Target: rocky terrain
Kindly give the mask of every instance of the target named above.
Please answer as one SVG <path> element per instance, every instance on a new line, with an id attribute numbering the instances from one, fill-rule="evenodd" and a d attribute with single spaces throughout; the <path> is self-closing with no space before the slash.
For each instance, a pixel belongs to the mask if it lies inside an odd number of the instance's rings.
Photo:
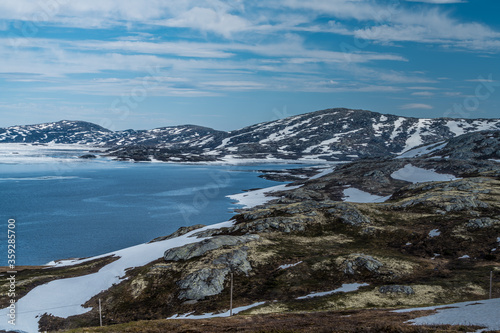
<path id="1" fill-rule="evenodd" d="M 153 239 L 152 243 L 189 236 L 188 244 L 165 249 L 164 256 L 144 266 L 128 268 L 125 278 L 87 301 L 83 306 L 93 310 L 66 318 L 45 314 L 39 318 L 40 331 L 52 331 L 98 325 L 98 299 L 102 300 L 105 324 L 131 332 L 137 320 L 156 320 L 185 315 L 193 316 L 227 311 L 230 289 L 230 276 L 234 277 L 234 307 L 256 325 L 248 327 L 272 330 L 285 320 L 308 326 L 317 314 L 325 314 L 325 328 L 347 313 L 385 331 L 414 332 L 403 320 L 417 315 L 392 315 L 387 310 L 484 299 L 488 297 L 490 272 L 494 273 L 493 296 L 500 296 L 500 121 L 490 120 L 413 119 L 357 110 L 331 109 L 256 125 L 232 132 L 223 132 L 191 125 L 145 131 L 113 132 L 91 123 L 62 121 L 58 123 L 0 129 L 0 141 L 37 144 L 58 143 L 77 143 L 110 148 L 107 153 L 121 160 L 147 161 L 152 159 L 180 162 L 289 159 L 345 161 L 323 167 L 263 171 L 261 177 L 274 180 L 292 182 L 291 187 L 280 187 L 265 204 L 237 211 L 230 224 L 221 228 L 205 228 L 201 225 L 182 228 L 173 234 Z M 64 278 L 72 278 L 96 272 L 116 261 L 118 257 L 103 257 L 77 264 L 61 267 L 22 267 L 17 276 L 18 298 L 44 283 Z M 376 317 L 377 311 L 394 320 L 384 330 Z M 426 327 L 427 331 L 461 331 L 459 327 Z M 216 333 L 225 324 L 206 322 Z M 149 323 L 166 327 L 172 332 L 170 321 Z M 356 332 L 348 321 L 343 321 L 346 326 L 340 331 Z M 277 326 L 263 324 L 264 318 L 271 318 Z M 0 286 L 0 293 L 6 294 L 8 287 L 7 283 Z M 6 308 L 8 299 L 2 297 L 0 305 Z M 95 158 L 92 153 L 80 158 Z"/>
<path id="2" fill-rule="evenodd" d="M 84 144 L 109 148 L 108 154 L 119 160 L 147 161 L 154 160 L 174 162 L 193 162 L 249 160 L 305 160 L 346 161 L 399 154 L 421 145 L 434 143 L 450 139 L 463 134 L 480 131 L 500 129 L 500 119 L 453 119 L 447 118 L 423 119 L 376 113 L 371 111 L 337 108 L 318 111 L 254 125 L 228 132 L 192 125 L 164 127 L 151 130 L 139 130 L 111 131 L 94 124 L 78 121 L 63 121 L 45 124 L 17 126 L 0 129 L 0 143 L 27 143 L 31 144 L 72 143 Z"/>
<path id="3" fill-rule="evenodd" d="M 412 307 L 488 298 L 490 271 L 494 272 L 493 296 L 500 297 L 500 192 L 500 163 L 496 161 L 500 139 L 497 131 L 484 131 L 417 148 L 397 158 L 366 159 L 338 165 L 333 169 L 311 177 L 312 168 L 305 168 L 302 175 L 296 170 L 288 174 L 295 179 L 294 189 L 272 194 L 279 197 L 264 205 L 237 211 L 231 226 L 217 229 L 202 229 L 201 225 L 181 229 L 172 235 L 158 238 L 152 242 L 188 235 L 198 241 L 166 250 L 163 257 L 147 265 L 128 269 L 126 279 L 90 299 L 84 306 L 93 308 L 87 314 L 65 318 L 43 315 L 40 321 L 40 329 L 47 331 L 97 325 L 97 302 L 102 299 L 105 325 L 124 324 L 123 331 L 127 331 L 133 321 L 163 319 L 181 314 L 196 314 L 227 312 L 229 304 L 230 274 L 234 275 L 234 308 L 256 304 L 242 313 L 253 318 L 274 318 L 278 324 L 284 315 L 294 322 L 301 313 L 325 313 L 336 318 L 343 313 L 362 316 L 363 311 Z M 68 268 L 33 269 L 19 275 L 24 292 L 50 279 L 81 274 L 85 269 L 78 266 Z M 101 267 L 106 261 L 95 261 L 91 267 Z M 463 328 L 439 328 L 458 332 Z M 408 325 L 396 331 L 411 331 Z M 164 327 L 176 326 L 165 320 Z M 362 197 L 350 194 L 353 190 Z M 346 328 L 346 332 L 357 331 Z"/>

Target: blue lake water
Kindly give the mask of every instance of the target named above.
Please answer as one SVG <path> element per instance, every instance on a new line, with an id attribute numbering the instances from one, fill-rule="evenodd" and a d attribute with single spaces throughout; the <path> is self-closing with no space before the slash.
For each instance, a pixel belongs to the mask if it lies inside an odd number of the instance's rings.
<path id="1" fill-rule="evenodd" d="M 279 165 L 251 166 L 211 166 L 134 163 L 106 161 L 108 162 L 54 163 L 32 165 L 16 164 L 0 164 L 0 200 L 1 224 L 5 237 L 0 237 L 0 248 L 7 249 L 7 219 L 16 219 L 16 265 L 39 265 L 57 259 L 94 256 L 149 241 L 156 237 L 167 235 L 184 226 L 199 224 L 212 224 L 228 220 L 233 215 L 233 209 L 237 208 L 226 195 L 238 193 L 245 189 L 273 186 L 279 183 L 258 178 L 254 170 L 285 168 Z M 7 250 L 0 264 L 7 265 Z"/>

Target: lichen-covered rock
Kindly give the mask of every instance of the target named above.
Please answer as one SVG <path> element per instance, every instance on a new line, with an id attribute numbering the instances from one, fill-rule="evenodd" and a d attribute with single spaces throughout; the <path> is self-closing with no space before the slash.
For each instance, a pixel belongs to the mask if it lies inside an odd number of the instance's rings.
<path id="1" fill-rule="evenodd" d="M 133 280 L 130 284 L 131 292 L 131 297 L 136 298 L 147 288 L 148 284 L 147 280 L 142 276 L 139 275 L 138 277 Z"/>
<path id="2" fill-rule="evenodd" d="M 327 210 L 328 213 L 339 218 L 343 223 L 348 224 L 354 226 L 359 226 L 371 223 L 370 219 L 364 215 L 353 205 L 349 203 L 336 203 L 333 207 Z"/>
<path id="3" fill-rule="evenodd" d="M 182 289 L 179 294 L 178 299 L 199 300 L 204 299 L 205 297 L 219 294 L 224 288 L 224 283 L 226 275 L 230 272 L 230 268 L 224 268 L 220 269 L 214 268 L 203 268 L 190 274 L 185 278 L 177 282 L 177 285 Z"/>
<path id="4" fill-rule="evenodd" d="M 474 210 L 480 208 L 489 208 L 488 204 L 480 200 L 475 196 L 465 192 L 462 194 L 458 193 L 454 195 L 450 195 L 431 192 L 432 193 L 427 193 L 418 197 L 414 197 L 403 200 L 398 203 L 393 205 L 394 208 L 407 208 L 419 206 L 428 207 L 437 207 L 446 212 L 455 212 L 467 210 Z"/>
<path id="5" fill-rule="evenodd" d="M 488 217 L 484 217 L 482 218 L 472 219 L 467 222 L 466 227 L 470 229 L 479 229 L 491 227 L 500 225 L 500 220 L 494 219 Z"/>
<path id="6" fill-rule="evenodd" d="M 264 233 L 280 231 L 281 232 L 288 233 L 296 231 L 303 231 L 306 229 L 306 225 L 315 221 L 314 217 L 299 217 L 294 216 L 290 217 L 273 217 L 255 220 L 253 221 L 240 223 L 231 228 L 231 231 L 238 231 L 244 233 Z"/>
<path id="7" fill-rule="evenodd" d="M 379 269 L 384 265 L 382 263 L 371 256 L 364 254 L 353 254 L 347 259 L 342 263 L 343 270 L 344 274 L 353 275 L 360 271 L 365 270 L 372 273 L 379 273 Z"/>
<path id="8" fill-rule="evenodd" d="M 273 211 L 270 209 L 252 209 L 242 214 L 245 220 L 254 220 L 271 215 Z"/>
<path id="9" fill-rule="evenodd" d="M 231 236 L 227 236 L 218 236 L 195 243 L 187 244 L 183 246 L 170 249 L 164 252 L 164 259 L 167 261 L 173 261 L 186 260 L 203 255 L 209 251 L 220 248 L 224 246 L 232 246 L 258 240 L 260 237 L 257 235 Z"/>
<path id="10" fill-rule="evenodd" d="M 252 268 L 247 258 L 248 247 L 244 246 L 243 247 L 227 253 L 221 255 L 212 261 L 212 264 L 218 266 L 228 267 L 234 272 L 241 272 L 247 275 Z"/>
<path id="11" fill-rule="evenodd" d="M 227 276 L 230 272 L 238 273 L 239 272 L 246 274 L 252 269 L 251 265 L 247 258 L 248 247 L 242 247 L 219 256 L 212 261 L 209 267 L 204 267 L 188 275 L 183 279 L 177 282 L 177 284 L 181 290 L 179 294 L 179 299 L 198 300 L 204 299 L 205 297 L 219 294 L 224 288 L 224 283 Z"/>
<path id="12" fill-rule="evenodd" d="M 411 295 L 415 294 L 415 293 L 412 287 L 408 286 L 396 285 L 384 285 L 386 286 L 382 286 L 379 288 L 379 292 L 383 294 L 392 293 L 403 293 L 407 295 Z"/>

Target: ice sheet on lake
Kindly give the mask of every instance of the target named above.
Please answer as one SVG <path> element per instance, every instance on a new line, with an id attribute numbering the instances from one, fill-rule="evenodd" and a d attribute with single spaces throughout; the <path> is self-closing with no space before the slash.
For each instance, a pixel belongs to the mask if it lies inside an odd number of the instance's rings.
<path id="1" fill-rule="evenodd" d="M 0 143 L 0 164 L 33 164 L 50 163 L 73 162 L 80 162 L 88 160 L 78 158 L 78 157 L 87 153 L 91 150 L 102 150 L 104 149 L 85 145 L 73 144 L 48 144 L 42 145 L 15 143 Z"/>
<path id="2" fill-rule="evenodd" d="M 465 302 L 439 306 L 408 309 L 394 311 L 399 313 L 426 310 L 437 310 L 437 313 L 430 315 L 414 319 L 409 321 L 417 325 L 464 325 L 468 326 L 473 325 L 485 327 L 488 330 L 500 330 L 500 298 L 495 299 L 471 302 Z"/>
<path id="3" fill-rule="evenodd" d="M 235 221 L 229 221 L 195 230 L 182 236 L 162 241 L 142 244 L 103 255 L 79 260 L 68 260 L 49 263 L 56 267 L 69 266 L 108 256 L 114 256 L 120 258 L 105 266 L 95 273 L 73 278 L 55 280 L 37 287 L 16 302 L 16 324 L 15 329 L 24 332 L 32 333 L 38 331 L 38 321 L 41 315 L 45 313 L 64 318 L 88 312 L 92 308 L 85 308 L 81 305 L 100 292 L 108 289 L 115 283 L 120 283 L 125 276 L 127 268 L 143 266 L 163 256 L 165 250 L 183 245 L 202 241 L 204 238 L 188 237 L 193 233 L 208 229 L 229 227 L 233 225 Z M 3 319 L 0 323 L 0 328 L 8 331 L 14 328 Z M 8 309 L 1 309 L 0 318 L 7 318 Z"/>
<path id="4" fill-rule="evenodd" d="M 358 203 L 371 203 L 384 202 L 386 201 L 391 197 L 389 196 L 384 197 L 380 196 L 371 194 L 355 188 L 349 187 L 343 191 L 344 195 L 343 201 Z"/>
<path id="5" fill-rule="evenodd" d="M 434 181 L 448 181 L 460 179 L 452 175 L 448 174 L 439 174 L 433 170 L 429 170 L 417 167 L 410 164 L 406 164 L 405 167 L 398 170 L 392 173 L 391 176 L 393 179 L 402 180 L 413 183 L 418 183 Z"/>
<path id="6" fill-rule="evenodd" d="M 298 188 L 303 185 L 293 186 L 289 186 L 285 185 L 279 185 L 262 189 L 257 190 L 249 191 L 242 193 L 226 196 L 229 198 L 236 201 L 238 205 L 243 205 L 243 208 L 252 208 L 256 206 L 264 204 L 280 197 L 266 196 L 266 194 L 277 192 L 290 190 Z"/>

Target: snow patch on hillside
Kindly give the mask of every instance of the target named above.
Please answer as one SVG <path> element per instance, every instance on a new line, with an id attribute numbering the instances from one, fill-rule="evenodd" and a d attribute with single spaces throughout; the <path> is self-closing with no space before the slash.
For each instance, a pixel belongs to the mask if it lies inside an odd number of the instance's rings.
<path id="1" fill-rule="evenodd" d="M 374 195 L 355 188 L 349 187 L 343 191 L 344 195 L 343 201 L 358 203 L 372 203 L 383 202 L 387 201 L 390 197 L 390 196 L 383 197 L 383 196 Z"/>
<path id="2" fill-rule="evenodd" d="M 299 299 L 305 299 L 309 298 L 326 296 L 337 293 L 342 292 L 350 292 L 358 290 L 361 287 L 369 285 L 366 283 L 358 284 L 360 283 L 353 283 L 351 284 L 343 284 L 341 287 L 331 291 L 321 292 L 317 292 L 313 293 L 303 296 L 296 298 Z"/>
<path id="3" fill-rule="evenodd" d="M 289 186 L 285 185 L 279 185 L 262 189 L 250 191 L 245 192 L 226 196 L 229 198 L 236 201 L 238 205 L 243 205 L 243 208 L 252 208 L 266 203 L 272 200 L 280 198 L 273 196 L 265 196 L 271 193 L 290 190 L 298 188 L 303 185 L 293 186 Z"/>
<path id="4" fill-rule="evenodd" d="M 225 311 L 227 312 L 219 313 L 211 313 L 199 315 L 194 315 L 191 313 L 183 314 L 179 314 L 172 316 L 166 319 L 207 319 L 212 318 L 229 317 L 230 315 L 230 310 Z M 232 315 L 237 314 L 243 311 L 265 304 L 265 302 L 258 302 L 253 304 L 245 306 L 234 308 L 232 312 L 234 314 Z"/>
<path id="5" fill-rule="evenodd" d="M 436 314 L 433 314 L 411 320 L 410 322 L 416 325 L 463 325 L 468 326 L 472 325 L 484 327 L 488 330 L 500 330 L 500 298 L 473 302 L 465 302 L 439 306 L 408 309 L 393 311 L 399 313 L 428 310 L 437 310 Z"/>
<path id="6" fill-rule="evenodd" d="M 157 242 L 142 244 L 106 254 L 81 260 L 72 260 L 50 263 L 56 267 L 74 265 L 99 258 L 111 256 L 120 258 L 102 268 L 96 273 L 72 278 L 55 280 L 37 287 L 32 290 L 26 295 L 17 301 L 16 306 L 18 310 L 16 314 L 16 330 L 29 333 L 38 332 L 38 321 L 41 315 L 45 313 L 64 318 L 71 316 L 86 313 L 92 309 L 81 306 L 88 300 L 102 291 L 109 289 L 112 285 L 120 283 L 123 279 L 128 268 L 143 266 L 163 256 L 164 252 L 169 249 L 191 243 L 199 242 L 206 238 L 198 238 L 190 237 L 193 233 L 209 229 L 214 229 L 233 226 L 234 221 L 228 221 L 196 230 L 179 237 Z M 0 329 L 9 331 L 14 328 L 4 320 L 0 322 Z M 0 317 L 7 318 L 8 308 L 0 310 Z"/>
<path id="7" fill-rule="evenodd" d="M 392 173 L 391 176 L 394 179 L 401 180 L 413 183 L 418 183 L 434 181 L 450 181 L 459 179 L 450 174 L 440 174 L 434 171 L 416 167 L 408 163 L 405 167 L 398 170 Z"/>
<path id="8" fill-rule="evenodd" d="M 409 150 L 396 157 L 396 159 L 411 158 L 422 156 L 444 148 L 447 144 L 446 142 L 444 143 L 434 143 L 427 145 L 426 145 Z"/>

